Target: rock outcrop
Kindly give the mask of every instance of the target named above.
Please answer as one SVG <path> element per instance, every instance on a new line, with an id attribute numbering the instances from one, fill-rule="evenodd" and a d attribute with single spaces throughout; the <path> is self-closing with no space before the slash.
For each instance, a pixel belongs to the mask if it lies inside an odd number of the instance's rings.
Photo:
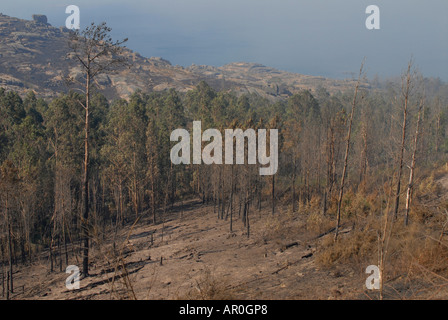
<path id="1" fill-rule="evenodd" d="M 48 23 L 48 19 L 47 19 L 46 15 L 38 14 L 34 14 L 32 15 L 33 21 L 35 21 L 37 23 L 46 24 Z"/>
<path id="2" fill-rule="evenodd" d="M 126 48 L 125 54 L 132 64 L 130 68 L 126 68 L 116 73 L 98 78 L 98 83 L 108 98 L 125 98 L 138 89 L 147 92 L 163 90 L 170 88 L 185 92 L 195 87 L 201 80 L 205 80 L 214 88 L 220 90 L 232 90 L 238 93 L 257 93 L 271 99 L 276 99 L 286 97 L 302 89 L 314 89 L 320 86 L 324 86 L 330 91 L 342 90 L 354 87 L 353 81 L 335 80 L 292 73 L 281 71 L 258 64 L 241 62 L 218 67 L 193 65 L 187 68 L 179 66 L 174 66 L 168 61 L 162 58 L 147 58 Z M 33 21 L 24 20 L 0 14 L 0 86 L 23 94 L 32 89 L 39 95 L 43 97 L 52 97 L 69 90 L 64 80 L 66 76 L 81 77 L 82 73 L 80 67 L 73 60 L 68 58 L 69 49 L 68 44 L 70 31 L 64 27 L 57 28 L 50 25 L 45 15 L 33 15 Z"/>

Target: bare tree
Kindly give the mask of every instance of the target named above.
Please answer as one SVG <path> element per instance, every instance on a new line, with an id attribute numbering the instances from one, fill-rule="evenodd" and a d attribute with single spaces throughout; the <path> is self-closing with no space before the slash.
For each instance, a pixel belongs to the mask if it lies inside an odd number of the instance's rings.
<path id="1" fill-rule="evenodd" d="M 420 128 L 421 118 L 424 102 L 424 97 L 422 97 L 419 107 L 417 119 L 416 129 L 414 139 L 413 151 L 411 163 L 410 168 L 410 172 L 409 179 L 406 196 L 405 219 L 405 225 L 408 225 L 409 216 L 413 185 L 414 174 L 416 162 L 416 156 L 418 144 L 418 140 L 420 132 Z"/>
<path id="2" fill-rule="evenodd" d="M 358 92 L 363 72 L 364 61 L 363 61 L 360 68 L 357 82 L 355 88 L 354 97 L 352 102 L 352 106 L 349 120 L 349 124 L 347 136 L 346 141 L 346 148 L 344 160 L 344 164 L 343 171 L 341 179 L 341 183 L 338 201 L 337 212 L 337 221 L 334 240 L 336 241 L 338 236 L 340 225 L 341 211 L 341 207 L 344 190 L 345 179 L 347 174 L 348 160 L 349 155 L 351 138 L 353 118 L 355 109 L 357 104 L 357 100 Z"/>
<path id="3" fill-rule="evenodd" d="M 128 64 L 127 59 L 123 54 L 123 49 L 122 44 L 126 42 L 127 38 L 120 41 L 113 41 L 109 34 L 111 30 L 104 22 L 98 25 L 93 23 L 81 32 L 77 31 L 72 34 L 70 39 L 69 46 L 72 51 L 70 56 L 78 62 L 83 72 L 83 80 L 85 92 L 85 102 L 79 101 L 85 111 L 84 134 L 84 160 L 82 186 L 83 207 L 81 220 L 83 225 L 82 230 L 83 254 L 83 276 L 88 276 L 89 230 L 88 220 L 89 216 L 89 151 L 91 102 L 90 98 L 92 86 L 97 77 L 101 74 L 112 73 L 119 67 Z"/>
<path id="4" fill-rule="evenodd" d="M 408 110 L 409 100 L 412 84 L 412 76 L 411 72 L 412 66 L 412 58 L 408 64 L 406 73 L 402 79 L 402 88 L 401 92 L 403 101 L 403 112 L 402 135 L 401 143 L 400 147 L 398 161 L 397 186 L 395 194 L 395 199 L 394 216 L 396 220 L 398 213 L 399 206 L 401 187 L 401 179 L 403 170 L 404 158 L 404 154 L 406 139 L 407 126 Z"/>

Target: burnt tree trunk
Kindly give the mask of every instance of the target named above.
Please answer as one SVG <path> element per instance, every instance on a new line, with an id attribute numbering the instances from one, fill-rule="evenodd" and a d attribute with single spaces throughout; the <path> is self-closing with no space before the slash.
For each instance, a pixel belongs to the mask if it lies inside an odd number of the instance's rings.
<path id="1" fill-rule="evenodd" d="M 341 183 L 338 201 L 337 212 L 337 220 L 334 239 L 336 242 L 338 235 L 340 226 L 341 214 L 341 208 L 343 196 L 344 192 L 345 180 L 347 174 L 348 160 L 350 150 L 350 146 L 352 129 L 353 120 L 355 109 L 356 108 L 358 91 L 362 74 L 363 64 L 362 62 L 357 83 L 355 89 L 354 97 L 353 99 L 349 122 L 349 126 L 346 141 L 346 148 L 344 160 L 344 164 L 343 171 L 341 179 Z"/>
<path id="2" fill-rule="evenodd" d="M 401 181 L 403 168 L 404 158 L 404 153 L 406 138 L 407 121 L 408 111 L 408 105 L 409 95 L 411 83 L 411 63 L 409 63 L 406 75 L 406 79 L 405 84 L 403 84 L 402 92 L 404 101 L 403 112 L 402 135 L 401 144 L 399 152 L 398 166 L 397 181 L 397 186 L 395 194 L 395 199 L 394 216 L 397 220 L 398 215 L 401 187 Z"/>
<path id="3" fill-rule="evenodd" d="M 418 141 L 420 126 L 421 118 L 421 114 L 423 106 L 423 102 L 422 101 L 419 108 L 415 134 L 412 158 L 410 169 L 409 181 L 408 184 L 406 198 L 405 224 L 407 226 L 408 224 L 410 208 L 411 199 L 412 195 L 413 185 L 414 174 L 416 162 L 416 154 L 418 145 Z"/>
<path id="4" fill-rule="evenodd" d="M 89 273 L 89 269 L 88 271 L 89 263 L 88 255 L 89 253 L 89 226 L 88 222 L 89 216 L 89 144 L 90 122 L 90 84 L 91 80 L 90 78 L 90 74 L 88 71 L 86 82 L 86 92 L 85 115 L 85 128 L 84 147 L 84 171 L 82 187 L 83 200 L 84 204 L 82 218 L 82 232 L 83 254 L 83 275 L 88 277 Z"/>

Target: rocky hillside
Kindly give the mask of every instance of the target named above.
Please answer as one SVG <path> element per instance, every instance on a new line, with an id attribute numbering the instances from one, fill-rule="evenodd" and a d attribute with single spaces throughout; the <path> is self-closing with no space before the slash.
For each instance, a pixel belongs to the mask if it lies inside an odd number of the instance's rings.
<path id="1" fill-rule="evenodd" d="M 280 97 L 285 97 L 301 89 L 314 89 L 321 85 L 331 92 L 353 88 L 353 81 L 347 80 L 335 80 L 286 72 L 253 63 L 232 63 L 221 67 L 201 66 L 193 65 L 187 68 L 179 66 L 173 66 L 170 62 L 160 58 L 146 58 L 130 50 L 126 50 L 129 59 L 132 63 L 132 67 L 113 75 L 103 76 L 97 80 L 109 98 L 126 97 L 137 89 L 147 92 L 174 88 L 179 91 L 187 91 L 194 87 L 199 81 L 204 80 L 216 89 L 223 90 L 233 90 L 239 93 L 255 92 L 273 99 Z M 41 96 L 49 97 L 68 90 L 64 80 L 67 75 L 80 76 L 80 68 L 67 58 L 69 31 L 64 27 L 56 28 L 47 23 L 47 18 L 43 15 L 34 15 L 31 21 L 15 18 L 0 14 L 0 86 L 10 90 L 14 90 L 23 93 L 31 89 Z"/>

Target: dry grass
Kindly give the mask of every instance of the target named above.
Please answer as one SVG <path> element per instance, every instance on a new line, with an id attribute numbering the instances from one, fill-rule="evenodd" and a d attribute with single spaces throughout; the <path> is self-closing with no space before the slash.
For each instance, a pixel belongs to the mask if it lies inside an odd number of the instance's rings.
<path id="1" fill-rule="evenodd" d="M 373 230 L 356 230 L 345 236 L 341 236 L 335 243 L 332 235 L 325 237 L 320 244 L 319 250 L 316 256 L 316 262 L 320 265 L 326 268 L 330 268 L 337 265 L 343 265 L 355 269 L 359 266 L 366 266 L 377 263 L 377 233 Z"/>
<path id="2" fill-rule="evenodd" d="M 263 224 L 263 231 L 262 233 L 265 238 L 271 239 L 275 238 L 284 231 L 284 225 L 282 222 L 282 216 L 278 215 L 268 215 L 265 219 L 264 223 Z"/>
<path id="3" fill-rule="evenodd" d="M 219 279 L 213 275 L 211 271 L 207 269 L 200 278 L 196 280 L 192 288 L 184 294 L 180 296 L 175 297 L 180 300 L 232 300 L 237 299 L 235 289 L 223 279 Z"/>
<path id="4" fill-rule="evenodd" d="M 306 229 L 310 234 L 311 237 L 314 237 L 325 232 L 335 226 L 335 221 L 334 217 L 328 215 L 324 215 L 320 212 L 318 212 L 314 211 L 307 216 L 306 221 Z"/>
<path id="5" fill-rule="evenodd" d="M 417 205 L 411 216 L 412 224 L 405 226 L 402 217 L 392 221 L 390 236 L 387 243 L 387 252 L 383 277 L 385 280 L 386 298 L 414 299 L 425 297 L 432 297 L 433 293 L 448 289 L 448 238 L 446 234 L 446 223 L 448 219 L 439 212 Z M 360 220 L 360 214 L 356 213 L 356 228 L 340 237 L 336 243 L 331 235 L 324 237 L 320 242 L 318 251 L 316 255 L 316 262 L 321 266 L 328 269 L 341 268 L 349 268 L 353 270 L 364 270 L 369 265 L 379 265 L 380 237 L 382 231 L 381 216 L 377 215 L 370 215 Z M 354 221 L 354 217 L 348 220 L 348 222 Z M 363 206 L 358 206 L 359 211 Z"/>

